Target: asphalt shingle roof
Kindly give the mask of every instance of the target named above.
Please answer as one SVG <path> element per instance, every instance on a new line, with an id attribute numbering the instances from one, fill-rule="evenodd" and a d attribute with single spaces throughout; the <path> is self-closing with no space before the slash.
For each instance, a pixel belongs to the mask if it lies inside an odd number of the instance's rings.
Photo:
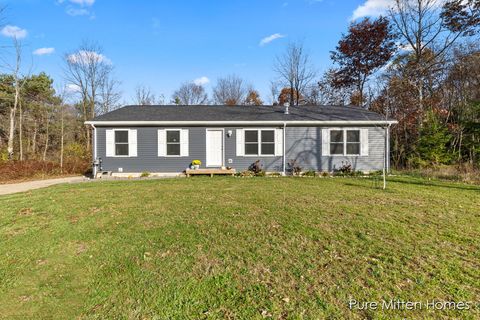
<path id="1" fill-rule="evenodd" d="M 97 117 L 92 121 L 206 121 L 204 122 L 213 121 L 384 121 L 385 117 L 383 115 L 354 106 L 309 106 L 289 107 L 290 114 L 284 114 L 284 107 L 274 106 L 202 106 L 139 106 L 129 105 Z"/>

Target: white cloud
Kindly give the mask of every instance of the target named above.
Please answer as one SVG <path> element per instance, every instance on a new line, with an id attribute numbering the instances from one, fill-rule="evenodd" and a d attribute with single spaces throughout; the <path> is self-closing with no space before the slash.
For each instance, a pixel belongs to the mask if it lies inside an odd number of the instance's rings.
<path id="1" fill-rule="evenodd" d="M 35 55 L 47 55 L 51 54 L 55 52 L 55 49 L 50 47 L 51 48 L 41 48 L 37 49 L 32 53 Z"/>
<path id="2" fill-rule="evenodd" d="M 369 17 L 371 16 L 376 17 L 386 13 L 394 4 L 394 0 L 366 0 L 365 3 L 357 7 L 353 13 L 351 20 L 355 20 L 359 18 L 365 17 Z"/>
<path id="3" fill-rule="evenodd" d="M 66 13 L 71 16 L 80 16 L 89 15 L 90 13 L 87 9 L 79 8 L 75 8 L 69 7 L 68 9 L 67 7 Z"/>
<path id="4" fill-rule="evenodd" d="M 92 6 L 95 2 L 97 0 L 67 0 L 71 3 L 82 6 Z M 59 4 L 63 4 L 66 0 L 57 0 L 58 5 Z"/>
<path id="5" fill-rule="evenodd" d="M 8 37 L 20 39 L 25 38 L 27 35 L 27 30 L 21 28 L 17 26 L 7 25 L 1 30 L 1 34 L 6 37 Z"/>
<path id="6" fill-rule="evenodd" d="M 95 2 L 95 0 L 68 0 L 72 3 L 77 4 L 83 6 L 92 6 Z"/>
<path id="7" fill-rule="evenodd" d="M 81 91 L 81 89 L 78 85 L 74 84 L 67 84 L 65 87 L 65 91 L 68 93 L 76 93 Z"/>
<path id="8" fill-rule="evenodd" d="M 264 46 L 268 44 L 277 39 L 283 38 L 287 36 L 277 33 L 276 33 L 262 39 L 259 44 L 260 46 Z"/>
<path id="9" fill-rule="evenodd" d="M 110 59 L 108 59 L 105 55 L 97 53 L 97 52 L 82 50 L 78 52 L 70 55 L 68 57 L 69 62 L 76 64 L 85 63 L 91 63 L 89 62 L 99 63 L 104 62 L 102 63 L 110 64 L 112 63 Z"/>
<path id="10" fill-rule="evenodd" d="M 207 77 L 205 76 L 201 76 L 203 77 L 198 78 L 193 81 L 195 85 L 205 85 L 209 83 L 210 81 L 211 80 Z"/>

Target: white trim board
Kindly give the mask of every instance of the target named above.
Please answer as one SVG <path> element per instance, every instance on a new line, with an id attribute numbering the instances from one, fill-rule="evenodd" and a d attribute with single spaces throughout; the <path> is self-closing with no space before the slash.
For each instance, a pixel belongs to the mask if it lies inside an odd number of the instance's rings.
<path id="1" fill-rule="evenodd" d="M 176 126 L 180 126 L 225 125 L 233 126 L 238 125 L 274 125 L 283 126 L 284 124 L 291 125 L 301 126 L 316 125 L 320 126 L 351 125 L 389 125 L 399 123 L 395 120 L 382 120 L 374 121 L 370 120 L 348 121 L 282 121 L 277 121 L 88 121 L 84 123 L 88 125 L 105 126 Z"/>

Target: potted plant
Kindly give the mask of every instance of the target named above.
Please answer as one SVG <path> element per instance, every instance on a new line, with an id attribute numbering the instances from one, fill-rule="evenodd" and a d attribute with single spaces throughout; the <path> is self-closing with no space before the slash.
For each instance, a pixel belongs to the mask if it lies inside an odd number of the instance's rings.
<path id="1" fill-rule="evenodd" d="M 197 170 L 198 169 L 200 168 L 201 162 L 200 160 L 193 160 L 192 163 L 193 169 Z"/>

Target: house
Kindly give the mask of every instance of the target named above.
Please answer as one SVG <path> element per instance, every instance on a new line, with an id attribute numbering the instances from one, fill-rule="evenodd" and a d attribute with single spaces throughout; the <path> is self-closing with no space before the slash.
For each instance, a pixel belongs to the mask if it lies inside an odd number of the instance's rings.
<path id="1" fill-rule="evenodd" d="M 202 160 L 202 168 L 232 167 L 239 171 L 246 170 L 255 160 L 260 160 L 266 172 L 278 172 L 285 173 L 288 169 L 288 163 L 293 160 L 304 170 L 326 171 L 333 172 L 348 162 L 355 170 L 368 171 L 382 170 L 385 164 L 388 169 L 389 139 L 389 127 L 397 122 L 379 114 L 356 107 L 324 106 L 312 106 L 290 107 L 290 111 L 287 115 L 283 107 L 261 106 L 127 106 L 97 117 L 85 123 L 93 127 L 93 155 L 96 165 L 93 170 L 111 171 L 115 175 L 135 176 L 145 171 L 154 174 L 178 174 L 184 171 L 194 159 Z"/>

